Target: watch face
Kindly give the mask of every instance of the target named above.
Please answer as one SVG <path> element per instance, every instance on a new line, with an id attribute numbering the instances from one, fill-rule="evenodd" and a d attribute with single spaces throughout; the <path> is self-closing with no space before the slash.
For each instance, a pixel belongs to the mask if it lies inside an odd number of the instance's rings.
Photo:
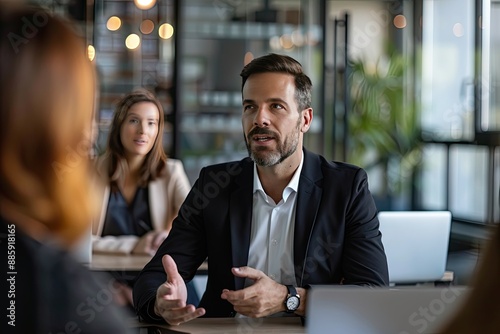
<path id="1" fill-rule="evenodd" d="M 287 309 L 290 310 L 296 310 L 299 306 L 299 298 L 296 296 L 291 296 L 287 299 L 286 303 Z"/>

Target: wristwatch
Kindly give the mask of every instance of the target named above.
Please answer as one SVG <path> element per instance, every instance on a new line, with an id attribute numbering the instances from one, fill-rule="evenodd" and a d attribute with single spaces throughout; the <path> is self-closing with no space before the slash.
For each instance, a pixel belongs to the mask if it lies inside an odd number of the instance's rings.
<path id="1" fill-rule="evenodd" d="M 295 287 L 292 285 L 286 285 L 288 292 L 288 294 L 284 301 L 285 307 L 287 313 L 293 313 L 299 308 L 300 302 L 300 297 L 297 292 Z"/>

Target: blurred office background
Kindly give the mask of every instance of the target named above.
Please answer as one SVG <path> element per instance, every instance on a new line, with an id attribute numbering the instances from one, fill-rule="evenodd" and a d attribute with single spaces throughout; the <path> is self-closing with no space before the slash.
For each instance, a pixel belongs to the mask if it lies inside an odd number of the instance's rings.
<path id="1" fill-rule="evenodd" d="M 313 105 L 315 112 L 313 126 L 306 136 L 306 147 L 331 159 L 352 162 L 365 168 L 369 175 L 370 186 L 380 210 L 451 210 L 453 218 L 449 263 L 458 283 L 466 283 L 491 226 L 500 222 L 500 56 L 500 0 L 407 0 L 391 1 L 369 0 L 90 0 L 32 0 L 77 21 L 76 26 L 87 38 L 89 55 L 99 71 L 100 86 L 98 150 L 104 148 L 114 104 L 121 95 L 141 85 L 155 92 L 164 105 L 167 123 L 164 146 L 168 154 L 183 161 L 191 181 L 195 180 L 201 166 L 246 157 L 240 121 L 241 105 L 241 82 L 239 73 L 246 60 L 272 52 L 287 54 L 299 60 L 314 83 Z"/>

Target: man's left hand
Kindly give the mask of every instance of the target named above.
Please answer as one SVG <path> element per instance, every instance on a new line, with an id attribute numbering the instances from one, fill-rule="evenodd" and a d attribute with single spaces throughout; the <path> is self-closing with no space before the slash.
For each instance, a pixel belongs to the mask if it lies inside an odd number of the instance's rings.
<path id="1" fill-rule="evenodd" d="M 263 317 L 285 310 L 284 303 L 285 298 L 288 292 L 285 286 L 274 281 L 261 271 L 247 266 L 232 269 L 232 273 L 236 276 L 254 280 L 254 284 L 244 289 L 235 291 L 224 289 L 220 297 L 226 300 L 233 305 L 235 311 L 243 315 L 254 318 Z"/>

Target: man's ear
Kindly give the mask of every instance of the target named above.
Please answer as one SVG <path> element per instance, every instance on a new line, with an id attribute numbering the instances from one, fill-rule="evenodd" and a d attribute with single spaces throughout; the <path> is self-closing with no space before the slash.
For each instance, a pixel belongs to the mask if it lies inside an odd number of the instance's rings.
<path id="1" fill-rule="evenodd" d="M 305 133 L 306 132 L 308 131 L 311 125 L 311 123 L 313 119 L 313 109 L 311 108 L 306 108 L 308 109 L 304 109 L 301 113 L 302 121 L 301 132 Z"/>

